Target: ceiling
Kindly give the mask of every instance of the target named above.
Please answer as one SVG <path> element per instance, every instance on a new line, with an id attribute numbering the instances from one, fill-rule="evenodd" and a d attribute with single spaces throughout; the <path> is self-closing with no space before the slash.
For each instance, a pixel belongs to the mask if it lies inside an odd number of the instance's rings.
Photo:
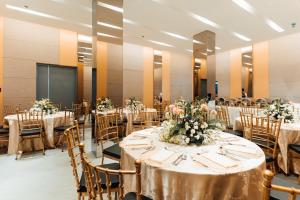
<path id="1" fill-rule="evenodd" d="M 300 0 L 245 0 L 251 5 L 253 9 L 251 13 L 244 10 L 231 0 L 124 0 L 124 17 L 134 23 L 124 23 L 123 27 L 124 41 L 153 47 L 155 49 L 161 49 L 174 50 L 189 53 L 187 50 L 192 50 L 192 36 L 207 29 L 216 33 L 216 46 L 222 48 L 216 52 L 230 49 L 248 46 L 254 43 L 278 37 L 300 31 Z M 92 31 L 91 27 L 92 21 L 92 0 L 0 0 L 0 13 L 5 16 L 47 25 L 76 31 L 82 34 L 91 35 Z M 28 6 L 28 9 L 46 13 L 53 16 L 59 17 L 59 19 L 51 19 L 43 17 L 31 15 L 6 8 L 5 4 L 21 7 Z M 192 17 L 191 13 L 198 15 L 216 23 L 219 27 L 213 27 L 202 22 Z M 266 19 L 270 19 L 276 23 L 286 31 L 278 32 L 269 27 L 265 21 Z M 237 32 L 251 39 L 251 41 L 244 41 L 233 35 L 233 32 Z M 163 33 L 162 31 L 178 34 L 185 37 L 187 39 L 179 39 Z M 165 43 L 173 47 L 166 47 L 153 43 L 153 41 Z M 290 25 L 293 23 L 297 23 L 295 29 Z"/>

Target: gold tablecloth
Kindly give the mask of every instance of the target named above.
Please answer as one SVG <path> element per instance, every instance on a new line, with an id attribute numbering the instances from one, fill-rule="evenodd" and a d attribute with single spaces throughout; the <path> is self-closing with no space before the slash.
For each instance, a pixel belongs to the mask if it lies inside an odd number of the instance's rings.
<path id="1" fill-rule="evenodd" d="M 279 155 L 278 156 L 278 164 L 281 169 L 287 174 L 289 173 L 288 164 L 288 145 L 291 144 L 300 144 L 300 123 L 298 122 L 299 123 L 283 124 L 282 123 L 281 128 L 278 139 L 278 144 L 280 151 Z M 294 169 L 292 173 L 300 174 L 300 159 L 296 159 L 294 158 L 290 164 L 291 164 L 290 169 Z M 233 129 L 236 130 L 240 130 L 242 131 L 243 129 L 240 118 L 238 117 L 237 117 L 234 124 Z"/>
<path id="2" fill-rule="evenodd" d="M 264 154 L 258 146 L 251 142 L 244 139 L 239 139 L 242 143 L 254 149 L 259 153 L 257 158 L 251 159 L 244 159 L 239 162 L 239 166 L 228 169 L 207 168 L 200 165 L 189 157 L 176 166 L 171 164 L 173 158 L 169 159 L 162 164 L 158 165 L 147 159 L 156 152 L 166 147 L 177 152 L 184 152 L 188 154 L 205 149 L 213 151 L 214 149 L 218 148 L 218 144 L 214 144 L 197 147 L 198 146 L 181 146 L 165 143 L 159 141 L 159 130 L 155 129 L 146 129 L 146 130 L 135 132 L 125 138 L 125 139 L 120 145 L 122 149 L 121 163 L 122 169 L 135 169 L 134 162 L 137 158 L 142 160 L 142 193 L 147 196 L 151 197 L 158 200 L 207 200 L 211 199 L 215 200 L 238 199 L 236 200 L 255 199 L 261 199 L 261 187 L 259 187 L 262 181 L 263 170 L 265 169 L 265 159 Z M 141 134 L 144 133 L 152 140 L 152 144 L 155 146 L 155 150 L 142 154 L 146 149 L 133 149 L 126 146 L 126 140 Z M 125 191 L 135 191 L 135 179 L 131 177 L 126 177 Z"/>
<path id="3" fill-rule="evenodd" d="M 49 147 L 54 148 L 54 127 L 58 127 L 64 123 L 64 119 L 65 113 L 63 112 L 57 112 L 57 113 L 50 115 L 45 115 L 43 118 L 45 130 L 45 144 Z M 5 117 L 5 120 L 8 122 L 9 126 L 9 137 L 8 150 L 8 154 L 14 154 L 17 152 L 17 148 L 19 140 L 19 129 L 18 124 L 17 115 L 10 115 Z M 30 141 L 29 140 L 23 142 L 22 147 L 23 151 L 32 151 L 32 149 Z M 34 139 L 34 150 L 38 150 L 42 148 L 42 145 L 39 139 Z"/>

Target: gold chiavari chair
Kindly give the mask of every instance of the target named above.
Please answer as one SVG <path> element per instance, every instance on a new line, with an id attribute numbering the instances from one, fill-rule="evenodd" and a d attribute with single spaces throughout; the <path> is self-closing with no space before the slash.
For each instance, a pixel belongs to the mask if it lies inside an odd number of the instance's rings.
<path id="1" fill-rule="evenodd" d="M 141 161 L 137 160 L 135 163 L 136 171 L 130 170 L 116 170 L 105 168 L 101 166 L 96 166 L 91 163 L 87 157 L 84 150 L 84 145 L 80 143 L 80 153 L 82 162 L 83 170 L 85 176 L 87 191 L 88 191 L 89 199 L 95 200 L 98 199 L 102 200 L 104 199 L 113 200 L 112 194 L 115 193 L 115 199 L 120 200 L 152 200 L 147 197 L 142 195 L 141 188 L 142 181 L 141 180 Z M 136 190 L 135 192 L 130 192 L 124 195 L 124 183 L 127 176 L 135 176 Z M 107 197 L 105 199 L 105 193 Z"/>
<path id="2" fill-rule="evenodd" d="M 270 119 L 270 116 L 264 117 L 253 116 L 252 125 L 252 134 L 251 140 L 263 149 L 265 153 L 267 166 L 269 166 L 274 173 L 276 172 L 275 164 L 277 160 L 278 150 L 278 137 L 280 130 L 281 124 L 281 120 Z"/>
<path id="3" fill-rule="evenodd" d="M 133 118 L 132 125 L 133 131 L 141 130 L 145 128 L 146 122 L 147 113 L 143 111 L 135 111 L 133 114 Z"/>
<path id="4" fill-rule="evenodd" d="M 33 142 L 32 140 L 38 138 L 36 139 L 40 139 L 42 146 L 43 155 L 45 155 L 45 148 L 43 130 L 43 112 L 33 111 L 18 111 L 17 109 L 17 117 L 19 129 L 19 140 L 17 149 L 16 160 L 22 155 L 23 151 L 20 151 L 20 148 L 23 142 L 27 140 L 31 140 L 32 144 L 32 149 L 34 149 Z"/>
<path id="5" fill-rule="evenodd" d="M 4 111 L 3 109 L 4 113 L 3 111 L 4 116 L 16 114 L 16 107 L 12 105 L 4 105 Z"/>
<path id="6" fill-rule="evenodd" d="M 252 124 L 253 114 L 243 113 L 245 112 L 240 112 L 241 123 L 243 128 L 243 136 L 247 139 L 251 140 L 252 136 L 252 130 L 253 122 Z"/>
<path id="7" fill-rule="evenodd" d="M 145 125 L 144 128 L 148 128 L 154 126 L 160 126 L 160 119 L 158 114 L 159 113 L 154 111 L 152 112 L 147 112 L 146 115 Z"/>
<path id="8" fill-rule="evenodd" d="M 258 115 L 258 108 L 257 107 L 243 106 L 242 108 L 242 112 L 246 114 L 249 114 Z"/>
<path id="9" fill-rule="evenodd" d="M 218 118 L 222 121 L 226 128 L 226 132 L 242 137 L 243 137 L 243 133 L 242 131 L 234 130 L 233 131 L 233 126 L 231 124 L 229 114 L 228 107 L 226 106 L 221 106 L 221 107 L 218 112 Z"/>
<path id="10" fill-rule="evenodd" d="M 296 200 L 296 196 L 300 196 L 300 189 L 295 189 L 297 188 L 283 186 L 272 184 L 272 180 L 274 176 L 274 173 L 268 170 L 265 170 L 263 177 L 262 190 L 263 191 L 262 200 L 279 200 L 278 198 L 271 196 L 271 191 L 273 190 L 281 192 L 288 193 L 288 200 Z"/>
<path id="11" fill-rule="evenodd" d="M 58 111 L 61 111 L 62 107 L 62 104 L 60 103 L 58 104 L 54 104 L 52 105 L 58 109 Z"/>
<path id="12" fill-rule="evenodd" d="M 74 110 L 74 120 L 76 120 L 79 126 L 80 130 L 82 129 L 82 135 L 84 141 L 85 135 L 85 125 L 87 117 L 87 116 L 84 111 L 83 108 L 84 107 L 76 107 L 72 110 Z"/>
<path id="13" fill-rule="evenodd" d="M 119 137 L 124 137 L 126 132 L 126 128 L 127 120 L 124 116 L 123 109 L 122 107 L 117 107 L 116 110 L 115 114 L 117 115 L 117 121 L 116 125 L 118 126 Z"/>
<path id="14" fill-rule="evenodd" d="M 298 144 L 289 144 L 288 147 L 288 169 L 290 169 L 290 166 L 292 166 L 292 171 L 293 169 L 293 165 L 291 165 L 291 163 L 293 160 L 293 159 L 298 158 L 299 160 L 300 156 L 300 145 Z M 298 182 L 300 185 L 300 175 L 298 175 Z"/>
<path id="15" fill-rule="evenodd" d="M 104 158 L 106 157 L 115 160 L 119 162 L 121 157 L 121 149 L 119 145 L 119 143 L 118 126 L 117 126 L 112 123 L 117 123 L 118 118 L 116 114 L 107 115 L 105 116 L 98 114 L 96 116 L 96 121 L 98 130 L 96 134 L 96 141 L 98 145 L 100 141 L 102 153 L 102 165 L 104 162 Z M 114 143 L 110 147 L 104 148 L 108 143 Z"/>
<path id="16" fill-rule="evenodd" d="M 74 121 L 74 111 L 71 109 L 69 109 L 65 108 L 64 113 L 65 111 L 63 123 L 59 126 L 54 128 L 54 132 L 56 137 L 58 137 L 58 139 L 56 143 L 56 146 L 61 146 L 62 152 L 64 151 L 65 140 L 64 139 L 64 131 L 72 126 L 72 125 Z"/>

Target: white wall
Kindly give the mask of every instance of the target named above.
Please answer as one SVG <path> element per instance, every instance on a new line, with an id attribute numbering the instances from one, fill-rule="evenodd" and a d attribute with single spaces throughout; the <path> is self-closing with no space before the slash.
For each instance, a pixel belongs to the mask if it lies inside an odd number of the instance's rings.
<path id="1" fill-rule="evenodd" d="M 279 97 L 282 98 L 286 98 L 292 101 L 300 102 L 300 58 L 299 54 L 300 50 L 300 33 L 282 37 L 277 39 L 271 40 L 269 42 L 269 93 L 271 98 Z"/>
<path id="2" fill-rule="evenodd" d="M 49 27 L 31 23 L 8 18 L 4 18 L 4 82 L 3 87 L 4 101 L 4 105 L 9 104 L 15 105 L 16 104 L 21 104 L 28 107 L 35 99 L 36 95 L 36 62 L 44 63 L 59 64 L 59 29 Z"/>
<path id="3" fill-rule="evenodd" d="M 230 96 L 230 51 L 225 51 L 227 52 L 217 53 L 216 56 L 216 79 L 218 82 L 218 96 L 221 97 L 226 97 Z"/>
<path id="4" fill-rule="evenodd" d="M 192 94 L 193 87 L 192 84 L 193 79 L 192 62 L 192 55 L 183 54 L 172 52 L 170 52 L 170 78 L 171 98 L 171 102 L 173 102 L 181 97 L 182 97 L 187 100 L 191 101 L 193 99 Z"/>

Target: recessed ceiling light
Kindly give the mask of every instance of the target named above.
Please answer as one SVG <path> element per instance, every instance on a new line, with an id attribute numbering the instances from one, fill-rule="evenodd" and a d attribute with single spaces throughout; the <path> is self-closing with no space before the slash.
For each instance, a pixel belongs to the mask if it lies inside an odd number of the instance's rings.
<path id="1" fill-rule="evenodd" d="M 193 43 L 200 44 L 204 44 L 202 42 L 197 40 L 193 39 Z"/>
<path id="2" fill-rule="evenodd" d="M 207 53 L 200 52 L 202 53 L 200 54 L 207 56 Z"/>
<path id="3" fill-rule="evenodd" d="M 235 32 L 233 32 L 233 36 L 234 35 L 240 39 L 248 42 L 252 40 L 251 39 L 239 33 Z"/>
<path id="4" fill-rule="evenodd" d="M 213 50 L 209 49 L 205 50 L 210 53 L 214 51 Z"/>
<path id="5" fill-rule="evenodd" d="M 254 14 L 255 10 L 254 12 L 254 9 L 247 1 L 243 0 L 232 0 L 233 2 L 246 11 L 252 14 Z"/>
<path id="6" fill-rule="evenodd" d="M 241 52 L 244 53 L 251 52 L 252 50 L 252 46 L 249 46 L 241 48 Z"/>
<path id="7" fill-rule="evenodd" d="M 123 18 L 123 22 L 129 24 L 135 25 L 137 23 L 133 21 L 125 18 Z"/>
<path id="8" fill-rule="evenodd" d="M 189 49 L 186 49 L 186 51 L 193 53 L 193 50 Z"/>
<path id="9" fill-rule="evenodd" d="M 7 8 L 21 12 L 23 12 L 29 14 L 43 17 L 57 20 L 62 20 L 60 19 L 62 18 L 58 17 L 44 13 L 33 10 L 26 8 L 18 7 L 10 5 L 6 5 L 6 9 Z"/>
<path id="10" fill-rule="evenodd" d="M 266 21 L 267 25 L 273 29 L 274 30 L 278 32 L 283 32 L 286 31 L 277 24 L 273 21 L 269 19 L 266 19 Z"/>
<path id="11" fill-rule="evenodd" d="M 201 60 L 199 58 L 195 58 L 194 61 L 196 63 L 201 64 Z"/>
<path id="12" fill-rule="evenodd" d="M 195 19 L 199 21 L 201 21 L 201 22 L 216 28 L 220 28 L 220 26 L 214 22 L 204 17 L 197 15 L 193 13 L 190 13 L 190 17 L 191 16 Z"/>
<path id="13" fill-rule="evenodd" d="M 151 40 L 149 40 L 149 42 L 163 46 L 170 47 L 174 47 L 174 46 L 169 44 L 157 41 Z"/>
<path id="14" fill-rule="evenodd" d="M 178 34 L 165 31 L 161 31 L 164 33 L 170 36 L 180 39 L 184 40 L 188 40 L 189 39 L 185 37 Z"/>
<path id="15" fill-rule="evenodd" d="M 92 48 L 86 47 L 78 47 L 79 49 L 92 50 Z"/>
<path id="16" fill-rule="evenodd" d="M 154 50 L 154 55 L 159 56 L 163 55 L 162 54 L 162 52 L 158 50 Z"/>
<path id="17" fill-rule="evenodd" d="M 114 25 L 102 22 L 98 21 L 97 24 L 103 26 L 115 29 L 122 30 L 122 27 L 121 27 Z"/>
<path id="18" fill-rule="evenodd" d="M 78 41 L 88 43 L 92 43 L 92 38 L 93 37 L 89 36 L 78 34 Z"/>
<path id="19" fill-rule="evenodd" d="M 253 64 L 249 63 L 243 63 L 246 65 L 251 66 Z"/>
<path id="20" fill-rule="evenodd" d="M 243 55 L 243 57 L 248 58 L 253 58 L 249 55 Z"/>
<path id="21" fill-rule="evenodd" d="M 251 68 L 249 68 L 249 71 L 252 72 L 254 70 Z"/>
<path id="22" fill-rule="evenodd" d="M 154 62 L 154 64 L 161 65 L 163 63 L 159 62 Z"/>
<path id="23" fill-rule="evenodd" d="M 117 12 L 123 13 L 123 8 L 122 8 L 115 6 L 105 3 L 99 1 L 97 2 L 98 6 L 104 7 Z"/>
<path id="24" fill-rule="evenodd" d="M 217 46 L 215 48 L 216 50 L 220 50 L 221 48 Z"/>
<path id="25" fill-rule="evenodd" d="M 119 37 L 108 34 L 99 32 L 97 32 L 97 35 L 100 36 L 114 38 L 119 38 Z"/>

